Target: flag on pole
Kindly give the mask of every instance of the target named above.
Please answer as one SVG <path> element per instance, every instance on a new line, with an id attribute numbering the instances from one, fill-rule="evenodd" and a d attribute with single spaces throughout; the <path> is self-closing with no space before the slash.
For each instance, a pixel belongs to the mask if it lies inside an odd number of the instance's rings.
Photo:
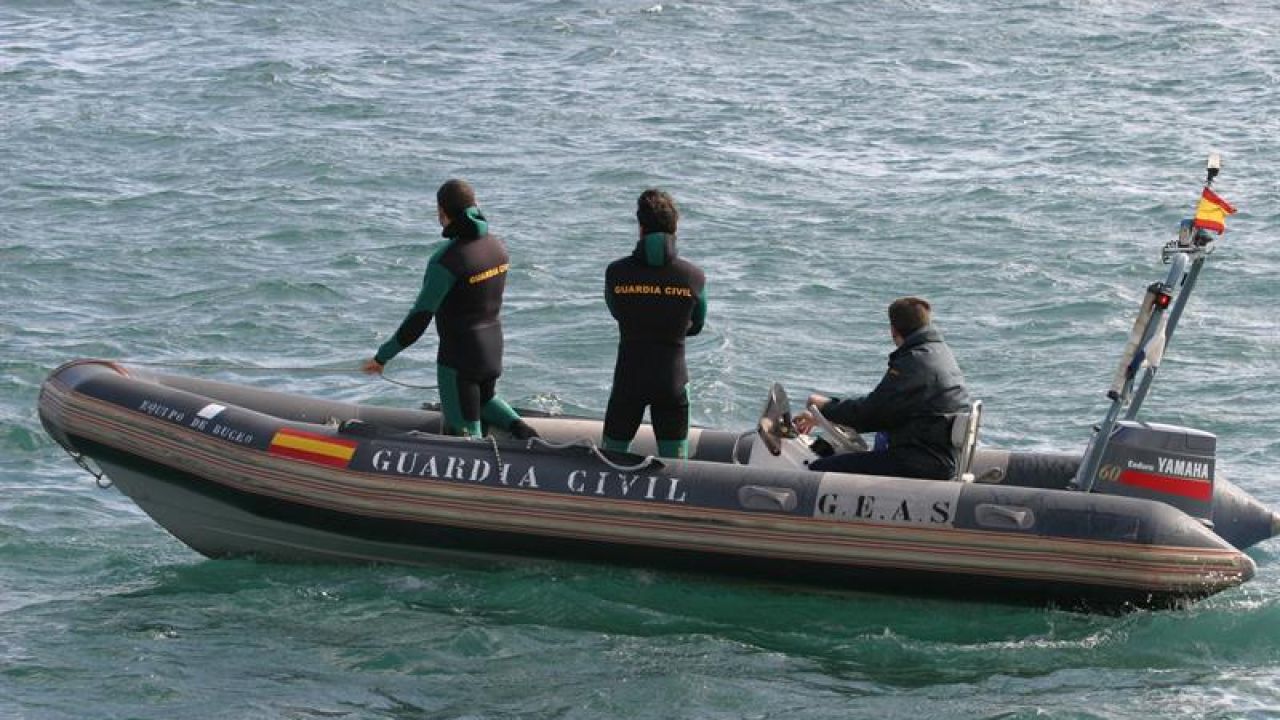
<path id="1" fill-rule="evenodd" d="M 1211 230 L 1220 234 L 1225 231 L 1225 216 L 1236 213 L 1236 208 L 1220 197 L 1207 187 L 1202 190 L 1202 195 L 1197 206 L 1193 223 L 1195 227 Z"/>

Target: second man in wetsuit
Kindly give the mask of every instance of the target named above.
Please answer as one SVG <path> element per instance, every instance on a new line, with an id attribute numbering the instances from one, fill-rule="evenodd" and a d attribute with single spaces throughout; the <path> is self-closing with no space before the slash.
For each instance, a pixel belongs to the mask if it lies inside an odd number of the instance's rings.
<path id="1" fill-rule="evenodd" d="M 605 295 L 608 308 L 618 324 L 620 336 L 612 388 L 603 429 L 603 443 L 606 449 L 628 451 L 647 407 L 661 456 L 685 458 L 688 454 L 689 403 L 687 390 L 688 374 L 685 359 L 685 338 L 700 333 L 706 317 L 705 274 L 689 261 L 677 257 L 676 240 L 678 210 L 670 194 L 652 188 L 641 195 L 636 206 L 640 240 L 631 254 L 607 266 Z"/>
<path id="2" fill-rule="evenodd" d="M 465 181 L 454 179 L 442 184 L 437 193 L 438 216 L 446 241 L 431 255 L 416 302 L 394 333 L 362 367 L 368 373 L 381 373 L 385 364 L 418 340 L 435 317 L 439 341 L 436 364 L 445 433 L 480 437 L 483 421 L 509 431 L 514 436 L 522 439 L 537 435 L 496 392 L 496 382 L 501 374 L 504 340 L 500 314 L 510 256 L 501 240 L 488 232 L 488 223 L 478 207 L 473 189 Z"/>

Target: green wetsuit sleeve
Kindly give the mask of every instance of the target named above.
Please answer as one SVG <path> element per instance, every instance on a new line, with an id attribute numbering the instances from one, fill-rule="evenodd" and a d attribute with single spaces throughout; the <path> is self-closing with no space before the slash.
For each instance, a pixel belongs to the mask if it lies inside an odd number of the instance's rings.
<path id="1" fill-rule="evenodd" d="M 704 286 L 698 297 L 691 319 L 690 326 L 686 335 L 691 336 L 699 334 L 703 328 L 707 312 L 707 305 L 706 290 Z"/>
<path id="2" fill-rule="evenodd" d="M 417 341 L 428 327 L 434 314 L 456 282 L 455 278 L 439 261 L 439 257 L 443 252 L 443 248 L 431 258 L 428 264 L 421 289 L 413 306 L 401 323 L 395 334 L 380 346 L 375 356 L 378 363 L 385 364 L 403 350 Z"/>

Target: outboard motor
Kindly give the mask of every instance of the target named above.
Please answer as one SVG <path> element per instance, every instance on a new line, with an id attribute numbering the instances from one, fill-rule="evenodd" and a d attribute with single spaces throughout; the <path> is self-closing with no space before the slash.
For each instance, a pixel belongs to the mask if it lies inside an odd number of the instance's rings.
<path id="1" fill-rule="evenodd" d="M 1157 500 L 1178 508 L 1207 524 L 1212 523 L 1213 511 L 1216 453 L 1216 435 L 1187 427 L 1122 420 L 1117 422 L 1102 455 L 1093 490 L 1101 493 Z"/>

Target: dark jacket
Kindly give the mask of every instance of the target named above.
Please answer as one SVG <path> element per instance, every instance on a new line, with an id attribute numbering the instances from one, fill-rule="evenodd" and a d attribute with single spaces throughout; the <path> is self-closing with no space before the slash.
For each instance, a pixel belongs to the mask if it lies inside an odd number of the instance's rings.
<path id="1" fill-rule="evenodd" d="M 424 274 L 422 287 L 413 307 L 406 316 L 395 334 L 380 347 L 375 358 L 383 364 L 418 340 L 435 317 L 439 339 L 437 362 L 455 370 L 459 376 L 484 380 L 501 376 L 503 353 L 503 333 L 500 315 L 509 263 L 506 247 L 497 236 L 488 233 L 488 225 L 477 209 L 470 208 L 466 217 L 449 225 L 442 234 L 449 239 L 431 256 Z"/>
<path id="2" fill-rule="evenodd" d="M 834 399 L 820 409 L 832 421 L 855 428 L 860 432 L 885 432 L 888 437 L 888 451 L 917 477 L 947 478 L 954 474 L 956 459 L 950 440 L 952 414 L 968 410 L 970 400 L 962 373 L 940 333 L 930 324 L 904 338 L 904 343 L 889 355 L 887 371 L 875 389 L 864 397 L 849 399 Z"/>
<path id="3" fill-rule="evenodd" d="M 663 399 L 679 397 L 688 381 L 684 350 L 686 337 L 701 332 L 706 315 L 705 274 L 692 263 L 677 257 L 675 235 L 653 232 L 641 238 L 632 254 L 610 264 L 607 268 L 605 294 L 607 305 L 618 324 L 620 335 L 613 388 L 633 397 Z"/>

